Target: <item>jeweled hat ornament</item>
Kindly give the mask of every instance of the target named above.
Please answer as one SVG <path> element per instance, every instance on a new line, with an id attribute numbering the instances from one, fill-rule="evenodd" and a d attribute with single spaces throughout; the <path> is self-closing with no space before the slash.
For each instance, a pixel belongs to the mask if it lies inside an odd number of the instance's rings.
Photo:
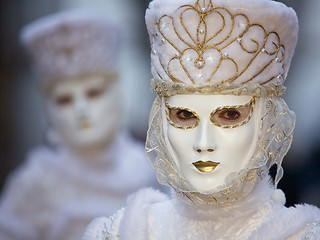
<path id="1" fill-rule="evenodd" d="M 70 10 L 51 15 L 40 19 L 26 26 L 22 31 L 21 40 L 33 60 L 33 66 L 39 77 L 40 82 L 47 83 L 57 79 L 81 76 L 82 75 L 107 72 L 114 68 L 117 61 L 116 57 L 116 53 L 119 49 L 119 31 L 111 21 L 107 18 L 105 13 L 91 9 L 89 10 L 81 9 L 79 10 Z"/>
<path id="2" fill-rule="evenodd" d="M 151 2 L 146 14 L 146 20 L 151 42 L 152 54 L 152 89 L 160 95 L 166 96 L 183 93 L 229 94 L 235 92 L 235 94 L 253 94 L 258 96 L 274 94 L 282 95 L 285 89 L 282 85 L 287 76 L 297 39 L 298 24 L 296 15 L 293 9 L 287 7 L 282 3 L 266 0 L 247 0 L 243 1 L 233 0 L 209 0 L 161 1 Z"/>
<path id="3" fill-rule="evenodd" d="M 150 4 L 146 14 L 146 22 L 151 44 L 151 70 L 152 74 L 151 87 L 158 96 L 155 101 L 150 116 L 149 127 L 146 145 L 147 154 L 156 171 L 159 182 L 171 187 L 187 202 L 193 204 L 229 204 L 240 199 L 248 194 L 259 181 L 267 174 L 268 170 L 273 164 L 277 164 L 277 172 L 275 180 L 275 188 L 283 173 L 281 163 L 291 144 L 296 115 L 289 109 L 281 97 L 285 92 L 284 82 L 287 76 L 297 40 L 298 30 L 298 20 L 294 10 L 278 2 L 267 0 L 186 0 L 177 1 L 173 0 L 154 0 Z M 226 178 L 225 184 L 210 192 L 197 191 L 179 172 L 172 149 L 168 142 L 167 129 L 167 114 L 166 98 L 178 94 L 241 95 L 253 96 L 253 104 L 259 105 L 259 125 L 256 149 L 246 165 L 241 171 L 232 174 Z"/>

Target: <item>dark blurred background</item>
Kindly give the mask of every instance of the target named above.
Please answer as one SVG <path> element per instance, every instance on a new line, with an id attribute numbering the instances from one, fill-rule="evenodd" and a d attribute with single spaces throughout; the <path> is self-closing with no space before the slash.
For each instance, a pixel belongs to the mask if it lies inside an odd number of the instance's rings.
<path id="1" fill-rule="evenodd" d="M 43 142 L 46 135 L 46 127 L 41 100 L 41 94 L 35 81 L 26 55 L 19 42 L 19 33 L 22 27 L 36 19 L 63 9 L 86 7 L 105 9 L 107 14 L 112 16 L 123 31 L 123 38 L 120 65 L 124 81 L 130 91 L 127 92 L 130 109 L 128 116 L 135 121 L 128 121 L 128 126 L 135 137 L 143 142 L 146 135 L 148 116 L 155 95 L 149 91 L 150 72 L 149 41 L 144 22 L 144 12 L 149 2 L 145 0 L 13 0 L 1 0 L 0 5 L 0 125 L 0 191 L 5 182 L 6 176 L 23 162 L 29 150 Z M 279 185 L 286 193 L 288 206 L 297 203 L 305 202 L 320 206 L 320 130 L 319 126 L 320 112 L 319 108 L 320 98 L 318 91 L 320 87 L 320 48 L 318 44 L 320 37 L 320 0 L 283 0 L 282 2 L 296 10 L 300 23 L 300 30 L 298 44 L 286 84 L 288 88 L 285 98 L 289 106 L 297 115 L 297 121 L 293 144 L 283 163 L 285 174 Z"/>

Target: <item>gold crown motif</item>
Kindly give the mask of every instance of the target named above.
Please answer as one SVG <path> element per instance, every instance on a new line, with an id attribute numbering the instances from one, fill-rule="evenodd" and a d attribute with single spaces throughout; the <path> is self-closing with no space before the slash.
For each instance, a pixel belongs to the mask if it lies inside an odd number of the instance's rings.
<path id="1" fill-rule="evenodd" d="M 216 83 L 228 85 L 259 84 L 259 86 L 268 85 L 281 85 L 286 77 L 286 66 L 284 62 L 285 54 L 285 47 L 281 42 L 279 34 L 274 31 L 268 32 L 260 23 L 251 23 L 249 18 L 246 14 L 239 12 L 242 9 L 233 9 L 214 5 L 211 0 L 197 0 L 194 5 L 183 5 L 179 7 L 171 14 L 162 15 L 157 22 L 152 37 L 152 61 L 154 71 L 153 78 L 168 81 L 169 79 L 175 83 L 181 83 L 190 85 L 200 85 Z"/>

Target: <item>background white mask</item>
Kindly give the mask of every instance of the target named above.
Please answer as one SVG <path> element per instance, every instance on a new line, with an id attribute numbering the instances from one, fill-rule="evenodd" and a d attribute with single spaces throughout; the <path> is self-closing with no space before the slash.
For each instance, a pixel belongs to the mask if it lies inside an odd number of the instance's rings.
<path id="1" fill-rule="evenodd" d="M 122 103 L 119 96 L 120 92 L 118 88 L 118 83 L 109 79 L 102 75 L 93 75 L 77 79 L 70 79 L 58 81 L 54 84 L 49 93 L 46 103 L 49 121 L 60 137 L 73 151 L 84 151 L 90 149 L 100 149 L 109 144 L 123 119 L 122 108 Z"/>

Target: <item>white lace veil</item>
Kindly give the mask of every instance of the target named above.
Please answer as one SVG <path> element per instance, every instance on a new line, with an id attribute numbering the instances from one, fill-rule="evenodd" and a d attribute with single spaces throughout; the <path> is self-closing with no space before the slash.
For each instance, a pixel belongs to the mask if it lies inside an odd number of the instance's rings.
<path id="1" fill-rule="evenodd" d="M 194 189 L 189 182 L 180 175 L 175 164 L 173 151 L 167 136 L 167 121 L 165 113 L 165 97 L 158 96 L 154 101 L 149 120 L 149 128 L 146 143 L 146 149 L 147 155 L 154 169 L 156 170 L 158 181 L 173 188 L 181 198 L 183 200 L 192 204 L 227 204 L 237 200 L 248 194 L 257 183 L 265 176 L 272 165 L 277 164 L 277 171 L 275 179 L 275 184 L 277 184 L 283 175 L 283 170 L 281 166 L 282 161 L 290 146 L 292 141 L 292 135 L 295 123 L 295 113 L 289 110 L 284 100 L 280 97 L 262 97 L 257 100 L 261 103 L 255 107 L 260 109 L 259 117 L 258 141 L 256 149 L 253 155 L 246 166 L 241 171 L 230 174 L 225 180 L 225 184 L 210 192 L 200 192 Z"/>

